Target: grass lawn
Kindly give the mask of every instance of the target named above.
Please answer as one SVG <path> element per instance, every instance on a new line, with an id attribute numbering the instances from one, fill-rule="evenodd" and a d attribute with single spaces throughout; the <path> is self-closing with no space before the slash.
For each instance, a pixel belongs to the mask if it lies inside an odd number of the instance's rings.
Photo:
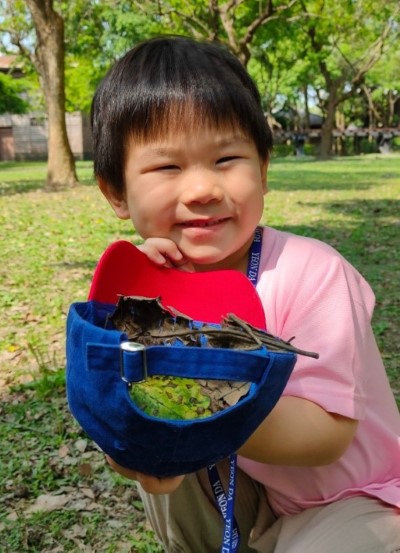
<path id="1" fill-rule="evenodd" d="M 81 185 L 71 190 L 48 192 L 42 190 L 46 170 L 43 163 L 4 163 L 0 164 L 0 305 L 3 315 L 3 324 L 0 330 L 0 409 L 1 423 L 0 482 L 5 482 L 0 509 L 0 550 L 6 552 L 83 551 L 155 553 L 161 550 L 146 525 L 134 485 L 121 480 L 104 466 L 103 457 L 79 429 L 65 408 L 63 371 L 65 319 L 70 302 L 85 300 L 95 264 L 107 245 L 117 239 L 139 240 L 128 223 L 118 220 L 93 183 L 91 163 L 79 162 L 77 167 Z M 281 229 L 322 239 L 337 248 L 367 279 L 375 291 L 377 302 L 373 325 L 393 390 L 400 402 L 400 380 L 398 336 L 400 315 L 398 290 L 399 272 L 400 155 L 373 155 L 321 162 L 307 159 L 273 159 L 269 175 L 270 191 L 266 198 L 263 222 Z"/>

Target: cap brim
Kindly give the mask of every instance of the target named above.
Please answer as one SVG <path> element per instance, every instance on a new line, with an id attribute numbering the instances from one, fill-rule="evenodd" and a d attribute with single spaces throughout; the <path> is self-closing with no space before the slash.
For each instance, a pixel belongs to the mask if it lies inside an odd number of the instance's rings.
<path id="1" fill-rule="evenodd" d="M 197 320 L 212 323 L 220 323 L 222 318 L 231 312 L 261 330 L 266 328 L 264 311 L 259 297 L 253 285 L 245 275 L 236 270 L 222 270 L 209 272 L 191 273 L 157 266 L 147 258 L 147 256 L 128 241 L 117 241 L 107 248 L 100 259 L 94 274 L 89 294 L 89 299 L 105 303 L 116 304 L 120 295 L 129 296 L 160 297 L 163 305 L 172 308 Z"/>

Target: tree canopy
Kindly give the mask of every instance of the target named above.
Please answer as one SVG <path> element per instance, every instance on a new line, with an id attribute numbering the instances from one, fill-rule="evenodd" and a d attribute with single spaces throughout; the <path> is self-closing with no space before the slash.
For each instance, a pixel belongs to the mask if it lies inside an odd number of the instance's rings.
<path id="1" fill-rule="evenodd" d="M 28 108 L 28 104 L 21 96 L 24 89 L 23 83 L 17 81 L 9 75 L 0 74 L 0 114 L 9 113 L 21 114 L 26 112 Z"/>
<path id="2" fill-rule="evenodd" d="M 388 0 L 377 8 L 373 0 L 156 0 L 69 0 L 0 0 L 0 38 L 4 50 L 18 53 L 29 68 L 38 74 L 45 100 L 48 94 L 38 62 L 41 45 L 32 11 L 32 5 L 41 6 L 46 14 L 56 14 L 63 29 L 63 47 L 62 61 L 65 97 L 62 101 L 64 110 L 88 112 L 94 90 L 106 71 L 117 58 L 142 39 L 161 34 L 182 34 L 219 42 L 232 50 L 247 67 L 259 86 L 265 111 L 271 114 L 283 113 L 290 114 L 290 122 L 296 129 L 309 126 L 309 111 L 316 111 L 324 117 L 321 154 L 330 154 L 333 130 L 339 115 L 349 123 L 392 126 L 399 124 L 400 102 L 400 84 L 398 76 L 400 18 L 398 0 Z M 54 81 L 46 86 L 54 88 Z"/>

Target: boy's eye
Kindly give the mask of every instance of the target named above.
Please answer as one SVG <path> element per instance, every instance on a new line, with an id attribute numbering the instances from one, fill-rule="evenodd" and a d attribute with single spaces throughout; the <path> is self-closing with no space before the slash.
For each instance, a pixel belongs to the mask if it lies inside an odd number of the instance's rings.
<path id="1" fill-rule="evenodd" d="M 179 170 L 179 167 L 175 165 L 161 165 L 163 166 L 156 167 L 155 170 L 158 171 L 166 171 L 175 170 Z"/>
<path id="2" fill-rule="evenodd" d="M 234 160 L 239 159 L 239 156 L 226 156 L 217 160 L 217 164 L 220 164 L 227 163 Z"/>

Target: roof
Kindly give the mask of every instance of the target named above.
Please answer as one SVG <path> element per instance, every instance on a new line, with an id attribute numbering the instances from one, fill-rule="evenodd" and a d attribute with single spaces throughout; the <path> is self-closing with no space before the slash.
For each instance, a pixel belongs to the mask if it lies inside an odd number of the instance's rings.
<path id="1" fill-rule="evenodd" d="M 3 70 L 7 70 L 11 68 L 14 64 L 18 56 L 14 55 L 1 55 L 0 53 L 0 69 Z"/>
<path id="2" fill-rule="evenodd" d="M 9 74 L 16 78 L 22 77 L 22 72 L 20 64 L 16 64 L 17 59 L 16 55 L 0 55 L 0 73 Z"/>

